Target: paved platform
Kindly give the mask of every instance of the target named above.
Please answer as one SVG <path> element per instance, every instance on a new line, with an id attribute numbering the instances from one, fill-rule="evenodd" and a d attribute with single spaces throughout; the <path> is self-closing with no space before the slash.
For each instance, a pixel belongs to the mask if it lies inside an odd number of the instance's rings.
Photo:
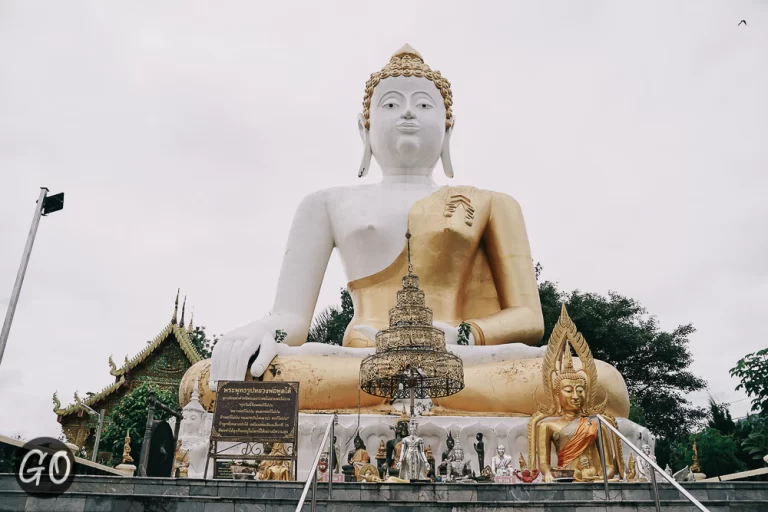
<path id="1" fill-rule="evenodd" d="M 327 484 L 318 484 L 318 510 L 325 512 L 354 511 L 396 512 L 417 511 L 459 512 L 463 511 L 580 512 L 595 511 L 647 512 L 655 511 L 650 483 L 615 483 L 610 486 L 611 501 L 606 502 L 602 484 L 533 484 L 529 485 L 465 484 L 376 484 L 340 483 L 333 485 L 333 499 L 329 501 Z M 153 478 L 136 478 L 78 475 L 67 493 L 56 498 L 44 499 L 29 497 L 20 490 L 13 474 L 0 474 L 0 512 L 47 511 L 84 512 L 291 512 L 295 510 L 303 486 L 301 482 L 216 481 Z M 698 482 L 684 485 L 691 493 L 713 512 L 748 512 L 768 511 L 768 482 Z M 663 509 L 674 512 L 695 510 L 672 486 L 662 485 L 660 492 Z M 310 510 L 307 502 L 303 510 Z"/>

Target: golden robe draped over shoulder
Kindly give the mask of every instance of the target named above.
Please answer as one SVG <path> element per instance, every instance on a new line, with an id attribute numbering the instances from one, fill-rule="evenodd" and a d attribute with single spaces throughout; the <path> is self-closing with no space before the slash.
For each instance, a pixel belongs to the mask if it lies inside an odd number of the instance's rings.
<path id="1" fill-rule="evenodd" d="M 538 343 L 543 326 L 538 291 L 524 220 L 518 203 L 507 195 L 463 186 L 442 188 L 415 203 L 409 212 L 408 222 L 411 235 L 411 259 L 436 321 L 456 326 L 464 321 L 469 323 L 478 345 L 489 345 L 513 342 Z M 406 248 L 387 268 L 376 274 L 350 282 L 348 286 L 355 305 L 355 314 L 345 333 L 344 346 L 373 346 L 373 341 L 352 328 L 361 324 L 384 330 L 389 324 L 388 312 L 395 304 L 396 291 L 401 287 L 401 279 L 407 272 Z"/>

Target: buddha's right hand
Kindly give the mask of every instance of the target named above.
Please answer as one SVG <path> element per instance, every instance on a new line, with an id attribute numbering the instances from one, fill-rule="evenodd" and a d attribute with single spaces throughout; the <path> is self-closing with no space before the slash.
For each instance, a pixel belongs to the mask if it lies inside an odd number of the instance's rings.
<path id="1" fill-rule="evenodd" d="M 211 390 L 216 391 L 218 382 L 227 380 L 240 381 L 245 380 L 248 363 L 253 355 L 258 354 L 251 367 L 252 376 L 260 377 L 277 353 L 277 344 L 273 336 L 259 320 L 233 331 L 220 338 L 214 347 L 212 355 L 209 386 Z"/>

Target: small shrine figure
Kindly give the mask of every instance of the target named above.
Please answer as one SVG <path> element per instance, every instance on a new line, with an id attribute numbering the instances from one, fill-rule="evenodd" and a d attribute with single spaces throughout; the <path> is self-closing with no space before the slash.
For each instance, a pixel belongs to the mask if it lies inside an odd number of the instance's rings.
<path id="1" fill-rule="evenodd" d="M 427 470 L 429 463 L 425 453 L 423 440 L 417 436 L 417 423 L 415 418 L 411 418 L 409 430 L 409 435 L 402 440 L 402 446 L 400 458 L 398 464 L 400 469 L 399 478 L 410 481 L 419 480 L 427 480 Z"/>
<path id="2" fill-rule="evenodd" d="M 471 464 L 469 460 L 464 461 L 464 452 L 460 443 L 455 443 L 454 447 L 448 459 L 441 463 L 441 467 L 445 467 L 447 479 L 448 482 L 459 481 L 468 481 L 472 476 Z"/>
<path id="3" fill-rule="evenodd" d="M 380 477 L 383 478 L 385 477 L 386 469 L 386 449 L 385 442 L 382 440 L 380 443 L 375 459 L 376 459 Z"/>
<path id="4" fill-rule="evenodd" d="M 131 440 L 129 433 L 127 430 L 124 440 L 124 447 L 122 459 L 122 464 L 130 464 L 134 462 L 130 454 L 131 450 L 130 444 Z"/>
<path id="5" fill-rule="evenodd" d="M 332 472 L 336 473 L 340 473 L 341 468 L 339 462 L 341 458 L 340 453 L 340 449 L 337 443 L 337 438 L 334 434 L 333 441 L 333 449 L 331 457 Z"/>
<path id="6" fill-rule="evenodd" d="M 664 471 L 669 475 L 671 476 L 673 475 L 673 471 L 671 467 L 667 464 Z"/>
<path id="7" fill-rule="evenodd" d="M 653 471 L 653 467 L 647 462 L 643 459 L 639 459 L 637 466 L 637 470 L 638 476 L 637 480 L 641 482 L 651 482 L 651 471 Z M 656 457 L 651 452 L 651 447 L 647 444 L 643 444 L 641 447 L 642 452 L 654 462 L 656 462 Z"/>
<path id="8" fill-rule="evenodd" d="M 628 460 L 628 470 L 627 474 L 626 479 L 629 483 L 635 481 L 636 475 L 636 461 L 633 453 L 630 453 L 630 456 Z"/>
<path id="9" fill-rule="evenodd" d="M 258 471 L 258 479 L 262 480 L 291 481 L 291 462 L 284 460 L 264 460 L 259 464 Z M 283 443 L 264 443 L 265 453 L 274 456 L 287 456 L 287 452 Z"/>
<path id="10" fill-rule="evenodd" d="M 477 442 L 474 443 L 474 448 L 476 453 L 478 457 L 479 467 L 480 472 L 485 468 L 484 459 L 484 449 L 483 434 L 479 432 L 476 435 Z"/>
<path id="11" fill-rule="evenodd" d="M 578 468 L 574 471 L 574 480 L 579 481 L 592 481 L 598 479 L 597 473 L 597 469 L 591 465 L 589 458 L 583 455 L 579 460 L 580 464 Z"/>
<path id="12" fill-rule="evenodd" d="M 176 451 L 174 459 L 173 468 L 171 473 L 173 477 L 182 478 L 188 478 L 189 458 L 188 451 L 182 448 L 182 439 L 177 440 Z"/>
<path id="13" fill-rule="evenodd" d="M 446 441 L 446 450 L 442 452 L 441 459 L 441 463 L 439 469 L 441 475 L 446 475 L 445 468 L 447 467 L 444 463 L 452 454 L 455 444 L 455 442 L 450 431 L 449 432 L 448 437 Z"/>
<path id="14" fill-rule="evenodd" d="M 354 439 L 354 449 L 349 452 L 347 460 L 348 464 L 342 467 L 342 471 L 345 475 L 345 481 L 357 481 L 357 475 L 360 468 L 364 465 L 370 463 L 370 457 L 368 454 L 364 443 L 358 432 Z"/>
<path id="15" fill-rule="evenodd" d="M 425 449 L 425 453 L 429 465 L 427 474 L 428 478 L 434 480 L 435 476 L 435 461 L 432 449 L 430 445 L 427 445 Z"/>
<path id="16" fill-rule="evenodd" d="M 511 476 L 512 472 L 512 460 L 511 456 L 505 454 L 505 448 L 502 444 L 497 447 L 497 454 L 491 459 L 491 469 L 493 476 Z"/>
<path id="17" fill-rule="evenodd" d="M 395 427 L 395 438 L 386 442 L 386 464 L 389 474 L 395 474 L 399 471 L 397 466 L 401 453 L 401 440 L 408 435 L 408 423 L 409 419 L 404 407 Z"/>
<path id="18" fill-rule="evenodd" d="M 520 452 L 519 461 L 519 468 L 522 472 L 528 469 L 528 466 L 525 458 L 523 454 L 521 453 Z"/>

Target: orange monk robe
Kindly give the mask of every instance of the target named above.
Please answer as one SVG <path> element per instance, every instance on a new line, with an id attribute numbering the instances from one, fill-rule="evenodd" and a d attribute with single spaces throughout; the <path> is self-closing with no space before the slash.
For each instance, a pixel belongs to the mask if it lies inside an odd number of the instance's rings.
<path id="1" fill-rule="evenodd" d="M 561 449 L 558 453 L 558 465 L 561 467 L 566 467 L 572 462 L 580 457 L 582 453 L 586 450 L 588 446 L 596 440 L 598 433 L 598 428 L 597 421 L 589 422 L 588 417 L 582 417 L 576 431 L 566 446 Z"/>

